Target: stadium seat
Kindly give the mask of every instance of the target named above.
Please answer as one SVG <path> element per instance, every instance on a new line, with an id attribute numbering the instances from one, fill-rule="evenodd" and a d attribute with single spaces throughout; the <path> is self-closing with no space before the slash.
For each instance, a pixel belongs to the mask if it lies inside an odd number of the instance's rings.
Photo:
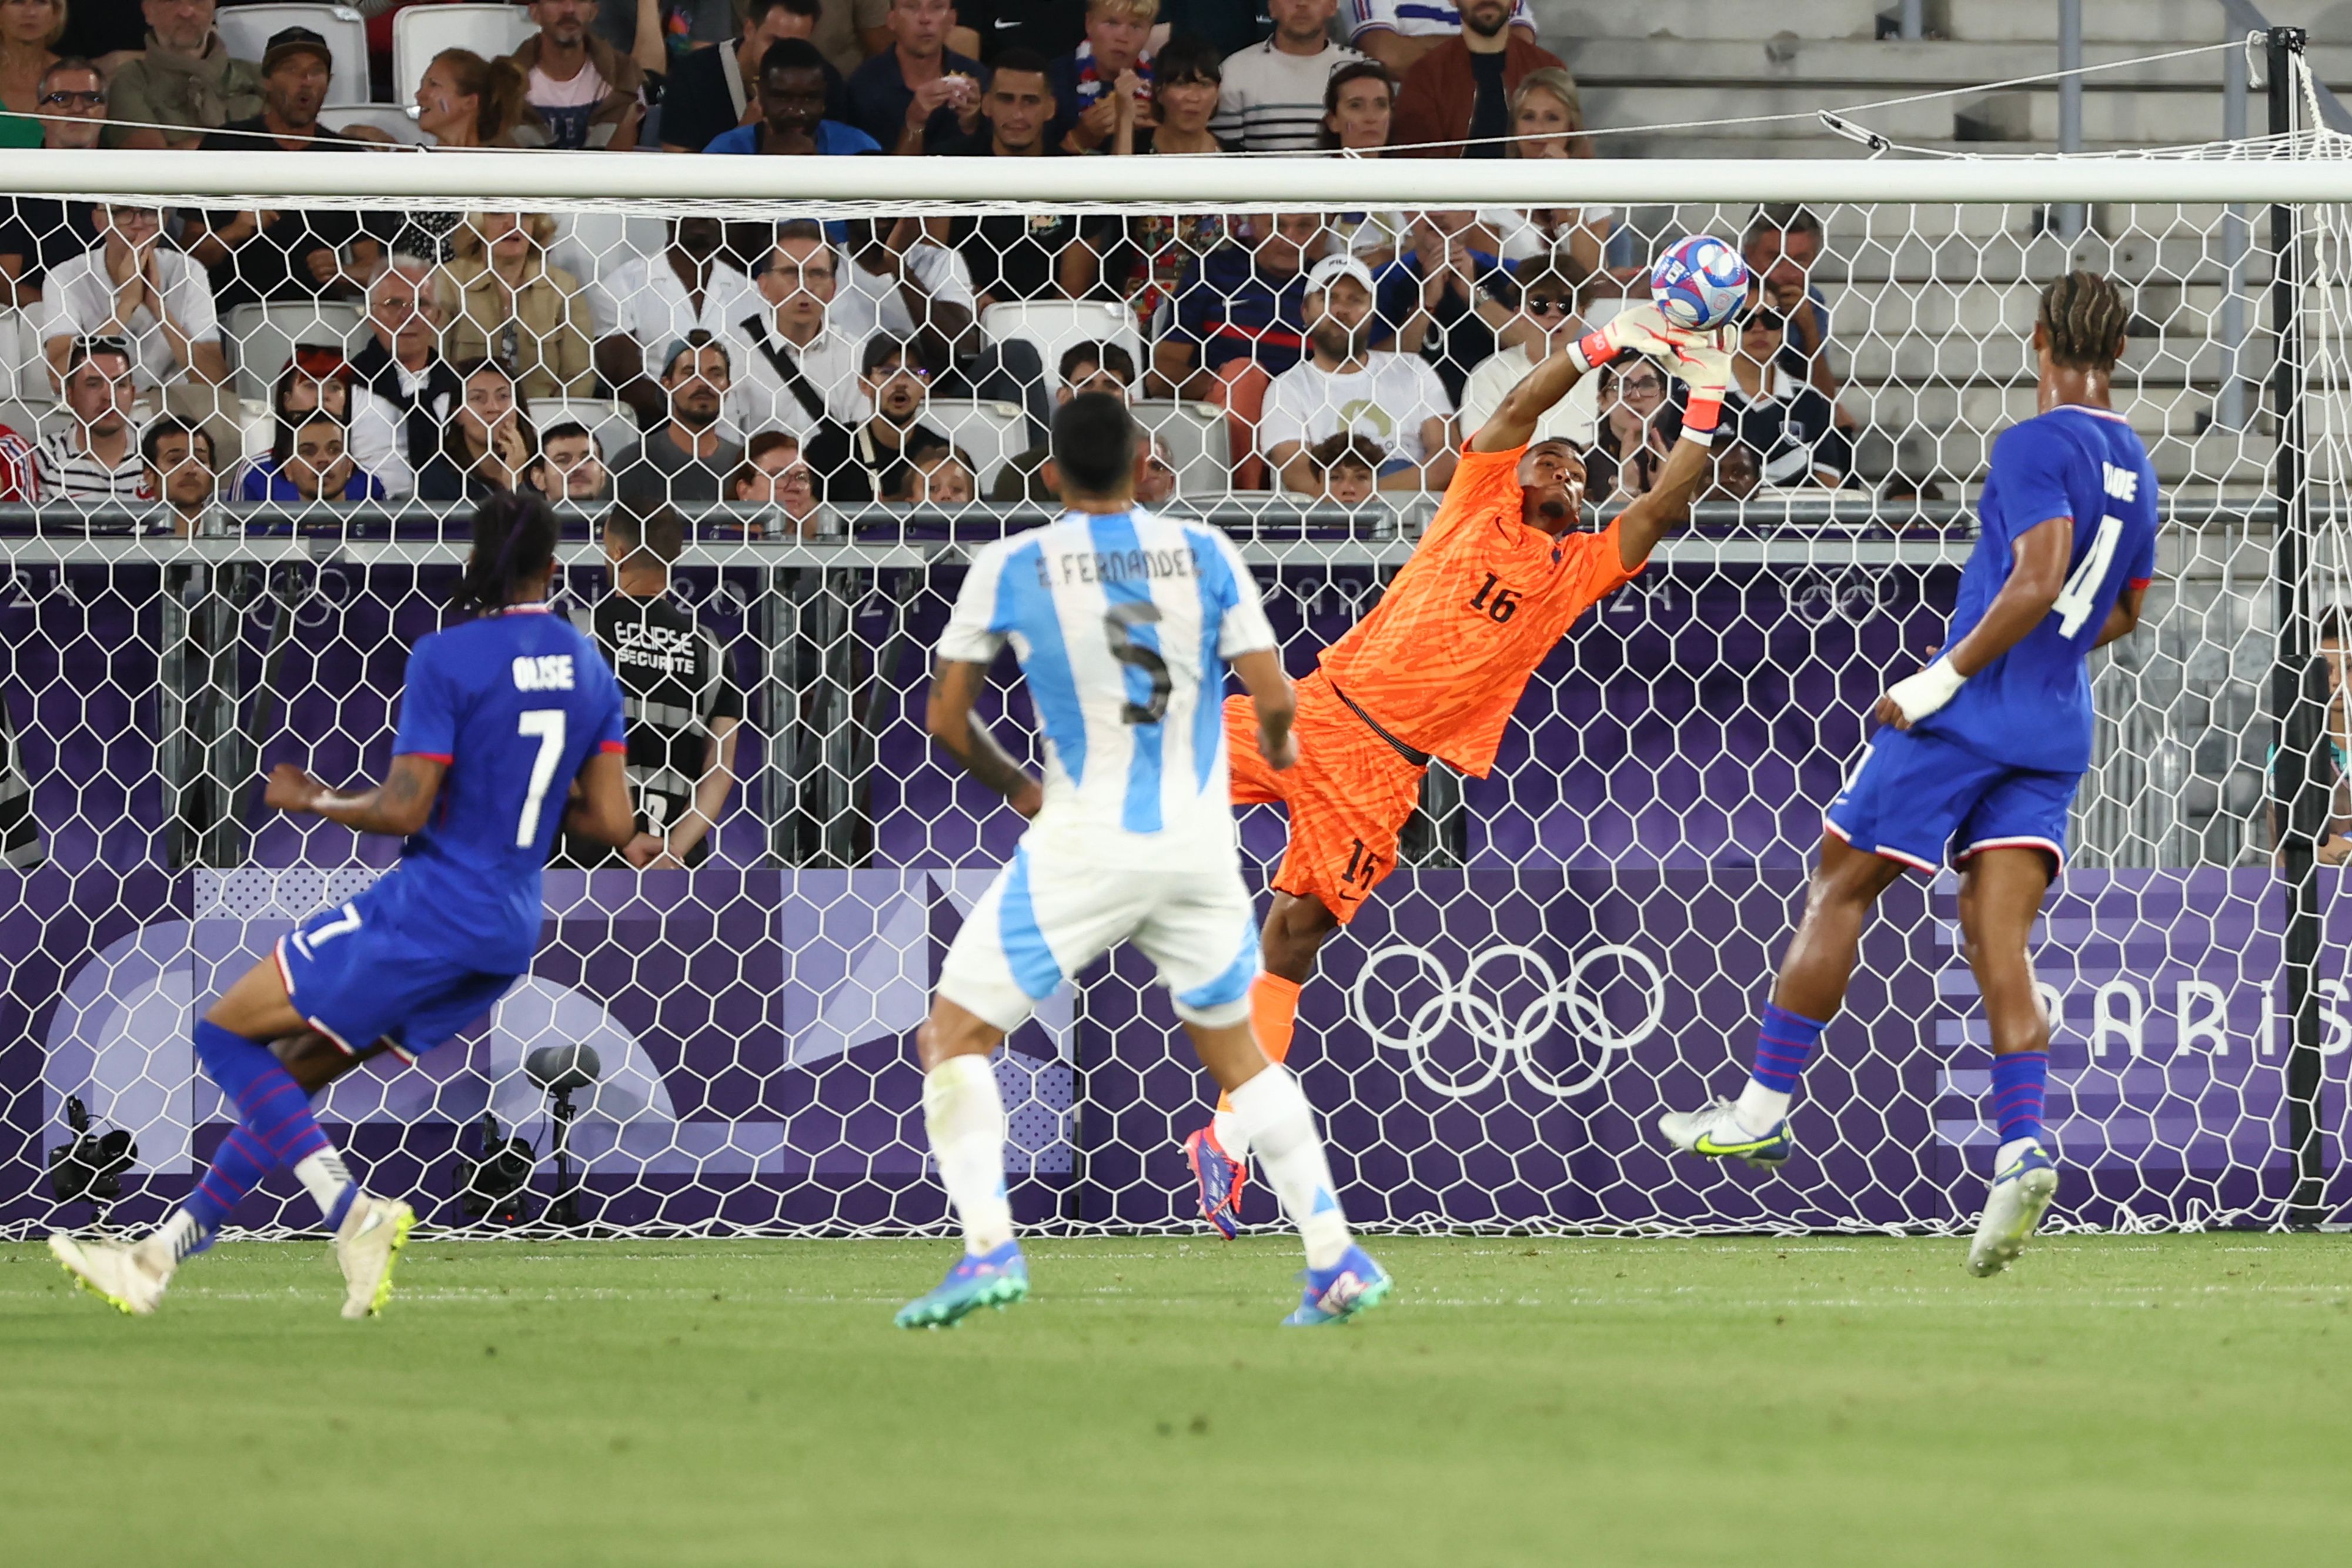
<path id="1" fill-rule="evenodd" d="M 1124 346 L 1134 359 L 1139 375 L 1147 366 L 1147 356 L 1131 311 L 1119 304 L 1094 301 L 1033 300 L 999 303 L 987 307 L 982 317 L 982 329 L 992 339 L 1026 338 L 1037 346 L 1048 381 L 1055 376 L 1060 354 L 1073 343 L 1095 340 L 1111 341 Z"/>
<path id="2" fill-rule="evenodd" d="M 523 6 L 511 4 L 415 5 L 396 12 L 393 19 L 393 92 L 394 104 L 404 108 L 414 101 L 415 94 L 432 58 L 445 49 L 463 47 L 488 59 L 509 54 L 538 30 Z"/>
<path id="3" fill-rule="evenodd" d="M 556 214 L 555 235 L 549 246 L 549 261 L 570 271 L 583 283 L 593 283 L 631 259 L 658 255 L 666 242 L 665 224 L 656 217 L 608 212 L 569 212 Z M 598 336 L 610 331 L 614 323 L 600 320 L 593 324 Z M 593 290 L 589 296 L 593 305 L 598 297 Z"/>
<path id="4" fill-rule="evenodd" d="M 48 388 L 37 362 L 37 348 L 30 342 L 31 334 L 24 329 L 20 311 L 12 307 L 0 307 L 0 399 L 45 393 Z"/>
<path id="5" fill-rule="evenodd" d="M 1178 476 L 1178 497 L 1184 499 L 1204 499 L 1227 493 L 1231 487 L 1229 425 L 1223 411 L 1212 403 L 1165 400 L 1139 400 L 1130 406 L 1137 422 L 1148 432 L 1160 438 L 1167 449 L 1169 460 Z"/>
<path id="6" fill-rule="evenodd" d="M 402 109 L 383 105 L 325 107 L 320 114 L 320 122 L 331 131 L 347 131 L 355 126 L 367 126 L 383 131 L 403 145 L 424 145 L 427 140 L 411 114 Z"/>
<path id="7" fill-rule="evenodd" d="M 1029 440 L 1024 412 L 1015 403 L 990 400 L 934 398 L 929 401 L 921 416 L 922 423 L 947 435 L 973 462 L 977 494 L 983 498 L 997 474 L 1010 459 L 1029 448 Z"/>
<path id="8" fill-rule="evenodd" d="M 291 358 L 296 346 L 305 343 L 341 343 L 348 353 L 356 353 L 367 341 L 370 334 L 358 305 L 324 301 L 242 305 L 229 311 L 226 332 L 236 389 L 242 397 L 268 401 L 272 382 Z"/>
<path id="9" fill-rule="evenodd" d="M 524 408 L 534 430 L 542 433 L 559 423 L 574 421 L 587 427 L 596 444 L 602 460 L 611 466 L 618 455 L 637 443 L 640 435 L 634 413 L 627 405 L 615 400 L 551 398 L 528 400 Z"/>
<path id="10" fill-rule="evenodd" d="M 371 102 L 367 24 L 356 9 L 344 5 L 314 4 L 254 4 L 221 7 L 214 23 L 232 57 L 258 63 L 266 52 L 268 37 L 284 28 L 299 26 L 318 32 L 326 41 L 334 64 L 324 107 L 364 106 Z M 320 119 L 335 129 L 334 118 L 322 114 Z"/>
<path id="11" fill-rule="evenodd" d="M 260 457 L 270 450 L 274 435 L 274 419 L 268 402 L 241 397 L 238 404 L 239 446 L 238 458 L 248 461 Z"/>

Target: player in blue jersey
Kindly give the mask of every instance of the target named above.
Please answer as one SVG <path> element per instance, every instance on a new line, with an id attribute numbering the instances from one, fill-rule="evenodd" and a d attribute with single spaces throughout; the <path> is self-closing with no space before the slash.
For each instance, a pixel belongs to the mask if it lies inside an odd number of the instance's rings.
<path id="1" fill-rule="evenodd" d="M 1213 527 L 1157 517 L 1134 505 L 1140 434 L 1119 399 L 1089 392 L 1057 412 L 1050 443 L 1067 511 L 1058 522 L 992 543 L 978 553 L 941 639 L 927 722 L 933 737 L 1031 822 L 1012 862 L 976 903 L 944 958 L 932 1014 L 919 1033 L 927 1133 L 964 1236 L 964 1253 L 940 1284 L 898 1312 L 901 1327 L 943 1327 L 982 1305 L 1005 1306 L 1027 1294 L 1027 1267 L 1013 1235 L 1003 1160 L 1008 1124 L 990 1055 L 1043 999 L 1117 943 L 1131 939 L 1156 965 L 1202 1063 L 1223 1090 L 1307 1251 L 1307 1287 L 1290 1325 L 1336 1323 L 1376 1304 L 1390 1291 L 1389 1277 L 1351 1239 L 1309 1107 L 1295 1078 L 1263 1052 L 1250 1025 L 1249 991 L 1259 969 L 1257 924 L 1241 872 L 1231 803 L 1223 697 L 1228 664 L 1249 694 L 1265 763 L 1278 771 L 1295 765 L 1294 701 L 1255 580 L 1228 539 Z M 991 662 L 1011 642 L 1045 731 L 1043 784 L 1014 761 L 971 716 Z"/>
<path id="2" fill-rule="evenodd" d="M 355 794 L 332 791 L 290 764 L 272 770 L 265 803 L 406 839 L 399 862 L 353 900 L 308 918 L 214 1002 L 193 1030 L 195 1057 L 240 1117 L 194 1191 L 156 1232 L 135 1245 L 52 1236 L 50 1248 L 78 1283 L 128 1314 L 152 1312 L 178 1264 L 210 1241 L 236 1203 L 274 1169 L 291 1166 L 330 1228 L 345 1281 L 344 1318 L 374 1316 L 389 1295 L 393 1267 L 415 1218 L 409 1205 L 362 1192 L 312 1115 L 310 1100 L 330 1082 L 383 1051 L 405 1060 L 447 1040 L 493 1005 L 531 962 L 542 918 L 541 872 L 559 826 L 621 846 L 635 833 L 625 778 L 622 695 L 593 642 L 543 603 L 554 565 L 558 522 L 537 496 L 501 492 L 482 506 L 454 607 L 473 618 L 421 640 L 409 658 L 391 769 L 382 785 Z"/>
<path id="3" fill-rule="evenodd" d="M 2033 330 L 2040 413 L 1997 439 L 1979 505 L 1980 534 L 1962 577 L 1946 647 L 1928 667 L 1895 684 L 1875 705 L 1880 728 L 1827 812 L 1821 860 L 1759 1031 L 1750 1077 L 1738 1099 L 1662 1117 L 1659 1131 L 1679 1151 L 1776 1167 L 1794 1151 L 1787 1113 L 1799 1075 L 1845 995 L 1864 918 L 1879 894 L 1906 869 L 1933 874 L 1948 856 L 1960 872 L 1958 909 L 1966 953 L 1982 997 L 1994 1054 L 1990 1107 L 2000 1137 L 1987 1203 L 1967 1260 L 1976 1275 L 1998 1273 L 2022 1250 L 2054 1196 L 2058 1175 L 2042 1124 L 2049 1038 L 2026 944 L 2045 893 L 2063 862 L 2069 810 L 2090 758 L 2094 722 L 2086 660 L 2091 651 L 2133 631 L 2154 570 L 2158 516 L 2155 476 L 2140 440 L 2110 404 L 2113 365 L 2124 348 L 2129 307 L 2106 277 L 2074 271 L 2042 293 Z"/>

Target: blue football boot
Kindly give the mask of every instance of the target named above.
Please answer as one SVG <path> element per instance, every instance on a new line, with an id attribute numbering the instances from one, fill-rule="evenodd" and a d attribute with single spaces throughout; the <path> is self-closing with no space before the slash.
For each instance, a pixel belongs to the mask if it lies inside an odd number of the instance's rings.
<path id="1" fill-rule="evenodd" d="M 1016 1242 L 1007 1242 L 987 1254 L 961 1256 L 939 1286 L 905 1304 L 896 1312 L 895 1322 L 901 1328 L 934 1328 L 953 1326 L 963 1317 L 982 1307 L 992 1306 L 1000 1309 L 1024 1299 L 1029 1290 L 1025 1260 Z"/>
<path id="2" fill-rule="evenodd" d="M 1339 1261 L 1330 1269 L 1307 1270 L 1300 1307 L 1283 1320 L 1283 1326 L 1322 1326 L 1342 1322 L 1381 1303 L 1392 1290 L 1392 1280 L 1360 1246 L 1350 1245 Z"/>

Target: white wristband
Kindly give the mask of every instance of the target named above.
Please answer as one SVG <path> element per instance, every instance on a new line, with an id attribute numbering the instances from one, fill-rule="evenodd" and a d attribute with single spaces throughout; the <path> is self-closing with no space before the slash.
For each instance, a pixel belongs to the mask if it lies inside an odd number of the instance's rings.
<path id="1" fill-rule="evenodd" d="M 1963 685 L 1967 677 L 1956 671 L 1947 657 L 1940 657 L 1926 668 L 1889 687 L 1885 695 L 1901 709 L 1906 720 L 1915 723 L 1945 706 Z"/>

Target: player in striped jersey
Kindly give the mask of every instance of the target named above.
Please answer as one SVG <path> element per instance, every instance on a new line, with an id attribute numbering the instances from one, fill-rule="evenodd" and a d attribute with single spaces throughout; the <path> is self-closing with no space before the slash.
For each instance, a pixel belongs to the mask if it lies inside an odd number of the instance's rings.
<path id="1" fill-rule="evenodd" d="M 1906 868 L 1932 876 L 1947 858 L 1958 869 L 1960 936 L 1982 999 L 1993 1054 L 1990 1104 L 1999 1136 L 1986 1207 L 1967 1259 L 1971 1273 L 1997 1274 L 2021 1253 L 2053 1198 L 2058 1178 L 2043 1124 L 2050 1037 L 2027 946 L 2042 901 L 2062 863 L 2070 808 L 2091 756 L 2094 719 L 2086 662 L 2092 651 L 2133 631 L 2155 569 L 2158 481 L 2139 437 L 2110 405 L 2113 368 L 2124 349 L 2130 308 L 2107 277 L 2074 271 L 2043 291 L 2033 331 L 2040 412 L 1995 441 L 1979 507 L 1980 532 L 1961 580 L 1945 650 L 1927 668 L 1894 684 L 1875 705 L 1879 728 L 1826 813 L 1821 858 L 1758 1032 L 1751 1073 L 1738 1098 L 1660 1118 L 1660 1133 L 1679 1151 L 1777 1168 L 1795 1151 L 1787 1115 L 1799 1076 L 1844 998 L 1868 911 Z"/>
<path id="2" fill-rule="evenodd" d="M 1265 969 L 1252 989 L 1258 1040 L 1276 1062 L 1287 1054 L 1301 990 L 1321 946 L 1394 866 L 1398 842 L 1433 757 L 1475 777 L 1487 773 L 1510 716 L 1534 671 L 1585 610 L 1633 578 L 1710 473 L 1709 448 L 1730 371 L 1727 329 L 1699 334 L 1670 327 L 1654 306 L 1640 306 L 1539 362 L 1467 442 L 1438 513 L 1373 612 L 1326 651 L 1297 693 L 1303 765 L 1281 774 L 1258 754 L 1241 714 L 1227 706 L 1234 800 L 1286 804 L 1291 831 L 1262 936 Z M 1629 351 L 1652 356 L 1691 386 L 1680 438 L 1652 487 L 1601 532 L 1580 531 L 1584 464 L 1566 440 L 1534 440 L 1538 422 L 1587 371 Z M 1185 1140 L 1203 1218 L 1228 1239 L 1236 1232 L 1250 1140 L 1229 1103 L 1221 1103 L 1213 1121 Z"/>
<path id="3" fill-rule="evenodd" d="M 1026 1264 L 1013 1236 L 1003 1163 L 1007 1120 L 989 1056 L 1039 1002 L 1115 944 L 1130 939 L 1154 962 L 1204 1066 L 1225 1091 L 1307 1249 L 1307 1285 L 1290 1325 L 1334 1323 L 1378 1303 L 1390 1281 L 1350 1238 L 1308 1105 L 1295 1079 L 1259 1050 L 1247 1000 L 1259 954 L 1228 798 L 1224 673 L 1229 663 L 1247 691 L 1255 746 L 1273 770 L 1291 768 L 1293 698 L 1254 580 L 1228 539 L 1213 528 L 1156 517 L 1134 504 L 1140 434 L 1118 397 L 1087 392 L 1057 412 L 1051 443 L 1067 510 L 1058 522 L 991 544 L 978 554 L 942 638 L 928 716 L 929 731 L 968 769 L 1032 821 L 1012 862 L 973 907 L 943 962 L 934 1009 L 919 1035 L 927 1132 L 965 1238 L 965 1253 L 940 1285 L 899 1310 L 901 1327 L 944 1326 L 982 1305 L 1003 1306 L 1026 1295 Z M 990 662 L 1011 642 L 1044 728 L 1045 779 L 1031 778 L 971 717 Z"/>

